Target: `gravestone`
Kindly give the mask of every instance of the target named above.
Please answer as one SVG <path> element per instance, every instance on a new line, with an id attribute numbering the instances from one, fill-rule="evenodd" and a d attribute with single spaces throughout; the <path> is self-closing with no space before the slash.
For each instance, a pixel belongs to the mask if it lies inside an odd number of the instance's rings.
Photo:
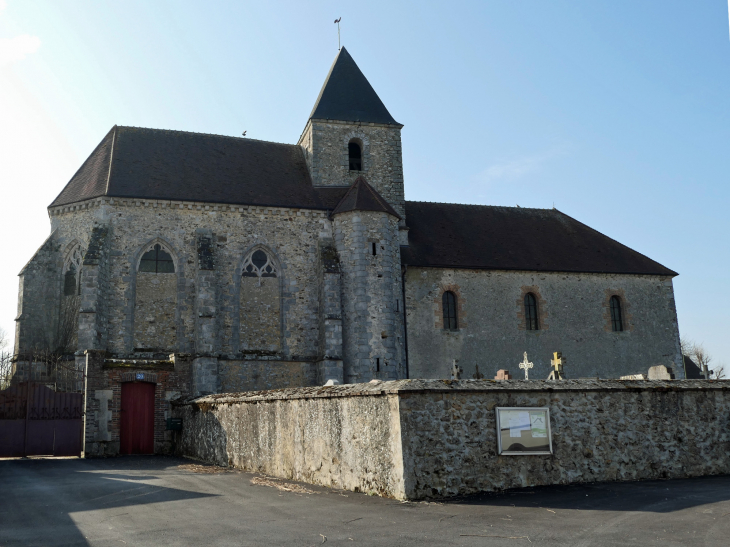
<path id="1" fill-rule="evenodd" d="M 671 380 L 675 378 L 674 374 L 671 368 L 669 368 L 663 365 L 658 365 L 649 368 L 648 373 L 648 380 Z"/>
<path id="2" fill-rule="evenodd" d="M 457 364 L 457 360 L 455 358 L 452 362 L 451 379 L 454 380 L 459 380 L 463 371 Z"/>
<path id="3" fill-rule="evenodd" d="M 497 371 L 497 374 L 494 379 L 497 380 L 508 380 L 512 379 L 512 377 L 507 369 L 501 369 Z"/>

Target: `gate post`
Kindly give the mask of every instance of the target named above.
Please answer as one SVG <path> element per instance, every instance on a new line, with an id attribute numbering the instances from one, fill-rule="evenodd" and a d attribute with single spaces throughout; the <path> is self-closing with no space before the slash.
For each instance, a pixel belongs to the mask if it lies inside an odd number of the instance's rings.
<path id="1" fill-rule="evenodd" d="M 86 357 L 85 385 L 84 394 L 84 421 L 83 458 L 105 455 L 105 441 L 110 441 L 110 413 L 108 408 L 109 402 L 112 398 L 112 392 L 109 380 L 103 369 L 105 350 L 86 350 L 84 353 Z"/>

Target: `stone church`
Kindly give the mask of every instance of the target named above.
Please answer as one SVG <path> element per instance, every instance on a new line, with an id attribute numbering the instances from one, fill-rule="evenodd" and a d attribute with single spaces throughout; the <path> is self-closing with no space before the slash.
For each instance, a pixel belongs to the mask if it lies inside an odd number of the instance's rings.
<path id="1" fill-rule="evenodd" d="M 498 369 L 509 369 L 516 378 L 524 351 L 534 364 L 530 378 L 547 378 L 552 352 L 564 352 L 567 376 L 612 378 L 646 371 L 652 365 L 666 365 L 683 375 L 671 270 L 557 210 L 418 202 L 405 200 L 400 125 L 393 117 L 344 47 L 338 53 L 296 144 L 283 144 L 238 137 L 120 126 L 113 127 L 50 205 L 51 234 L 21 272 L 15 350 L 19 356 L 42 348 L 81 356 L 88 350 L 101 351 L 109 363 L 127 363 L 144 369 L 145 363 L 166 362 L 171 353 L 188 360 L 193 394 L 238 391 L 403 378 L 450 378 L 454 359 L 465 378 L 493 378 Z"/>

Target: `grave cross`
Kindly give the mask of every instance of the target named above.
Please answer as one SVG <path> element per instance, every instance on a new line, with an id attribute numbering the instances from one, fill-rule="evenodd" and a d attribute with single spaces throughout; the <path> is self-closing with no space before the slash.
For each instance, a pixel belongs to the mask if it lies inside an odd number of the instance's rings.
<path id="1" fill-rule="evenodd" d="M 524 357 L 523 362 L 518 365 L 520 369 L 524 369 L 525 373 L 525 380 L 529 380 L 529 369 L 533 368 L 533 366 L 534 366 L 532 362 L 528 362 L 527 354 L 528 353 L 524 352 Z"/>
<path id="2" fill-rule="evenodd" d="M 563 365 L 565 364 L 566 358 L 562 356 L 562 352 L 554 352 L 554 358 L 550 360 L 553 368 L 548 378 L 550 380 L 561 380 L 565 378 L 563 370 Z"/>

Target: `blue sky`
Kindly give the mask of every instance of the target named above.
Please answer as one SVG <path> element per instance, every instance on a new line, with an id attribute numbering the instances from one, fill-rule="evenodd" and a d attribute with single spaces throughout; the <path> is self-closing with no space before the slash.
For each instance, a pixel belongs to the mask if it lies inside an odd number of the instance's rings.
<path id="1" fill-rule="evenodd" d="M 46 208 L 113 124 L 239 135 L 280 142 L 296 143 L 337 50 L 336 18 L 342 16 L 342 40 L 396 120 L 404 124 L 403 147 L 407 199 L 556 208 L 679 272 L 675 285 L 681 335 L 704 343 L 716 360 L 730 365 L 730 305 L 727 301 L 730 260 L 728 248 L 730 189 L 730 43 L 726 0 L 678 1 L 623 1 L 327 2 L 0 0 L 0 177 L 4 207 L 0 225 L 4 266 L 0 275 L 0 326 L 12 332 L 17 298 L 17 273 L 50 232 Z"/>

